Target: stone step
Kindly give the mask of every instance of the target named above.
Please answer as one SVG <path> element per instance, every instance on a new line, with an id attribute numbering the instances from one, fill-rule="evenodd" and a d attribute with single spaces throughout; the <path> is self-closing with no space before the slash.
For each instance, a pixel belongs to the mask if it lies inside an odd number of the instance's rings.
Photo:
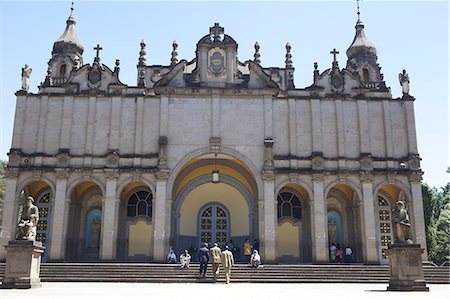
<path id="1" fill-rule="evenodd" d="M 199 264 L 194 264 L 188 269 L 180 269 L 178 265 L 158 264 L 90 263 L 42 263 L 40 277 L 43 282 L 159 282 L 163 283 L 180 282 L 205 283 L 214 282 L 212 278 L 198 279 Z M 300 283 L 326 282 L 331 283 L 389 283 L 389 266 L 352 264 L 348 265 L 337 264 L 323 265 L 265 265 L 255 269 L 246 264 L 237 264 L 232 271 L 232 282 L 251 283 L 285 283 L 289 282 Z M 424 266 L 424 275 L 427 283 L 450 283 L 450 267 L 444 267 Z M 0 278 L 4 275 L 5 263 L 0 263 Z M 224 282 L 223 271 L 221 271 L 217 282 Z M 209 265 L 207 273 L 211 273 L 211 265 Z"/>

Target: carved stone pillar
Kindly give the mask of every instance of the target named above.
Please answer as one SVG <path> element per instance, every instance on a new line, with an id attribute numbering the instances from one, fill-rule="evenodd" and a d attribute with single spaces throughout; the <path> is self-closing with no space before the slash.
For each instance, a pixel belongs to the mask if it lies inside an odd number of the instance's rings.
<path id="1" fill-rule="evenodd" d="M 153 251 L 153 257 L 154 261 L 165 262 L 166 258 L 169 235 L 169 232 L 166 223 L 166 217 L 170 217 L 170 213 L 169 215 L 166 214 L 167 210 L 166 204 L 167 198 L 167 182 L 169 175 L 169 170 L 160 170 L 156 175 L 156 192 L 155 196 L 154 217 L 154 222 Z"/>
<path id="2" fill-rule="evenodd" d="M 409 178 L 411 187 L 412 201 L 410 204 L 410 208 L 412 207 L 411 215 L 411 222 L 414 228 L 415 235 L 415 239 L 413 239 L 413 243 L 420 244 L 421 248 L 425 249 L 422 256 L 423 260 L 428 260 L 427 253 L 425 226 L 424 220 L 423 207 L 422 188 L 421 190 L 422 172 L 417 172 L 412 174 L 411 174 Z"/>
<path id="3" fill-rule="evenodd" d="M 312 232 L 312 241 L 313 249 L 312 247 L 313 260 L 314 262 L 323 263 L 328 262 L 327 226 L 327 219 L 324 195 L 324 179 L 325 179 L 323 174 L 313 174 L 313 201 L 311 210 Z"/>
<path id="4" fill-rule="evenodd" d="M 6 188 L 5 197 L 3 205 L 3 215 L 2 228 L 0 236 L 0 260 L 6 259 L 6 254 L 5 247 L 10 240 L 14 239 L 17 219 L 18 200 L 15 200 L 16 196 L 17 181 L 19 173 L 17 169 L 7 168 L 6 173 Z"/>
<path id="5" fill-rule="evenodd" d="M 118 173 L 113 170 L 109 170 L 106 174 L 106 187 L 105 196 L 103 200 L 102 213 L 102 224 L 101 245 L 100 260 L 111 260 L 115 259 L 115 255 L 116 251 L 115 249 L 117 236 L 116 224 L 118 220 L 116 210 L 118 205 L 117 204 L 116 194 Z"/>
<path id="6" fill-rule="evenodd" d="M 264 213 L 263 218 L 263 227 L 262 238 L 263 257 L 266 262 L 275 262 L 276 256 L 276 220 L 277 215 L 275 205 L 275 201 L 274 186 L 275 176 L 273 170 L 271 171 L 268 170 L 263 172 L 262 176 L 264 184 L 264 200 L 263 209 Z"/>
<path id="7" fill-rule="evenodd" d="M 363 258 L 366 263 L 378 263 L 378 255 L 376 235 L 376 222 L 374 205 L 373 186 L 373 179 L 372 175 L 368 174 L 362 174 L 360 179 L 363 187 L 363 195 L 361 211 L 363 229 L 362 233 L 363 249 Z"/>
<path id="8" fill-rule="evenodd" d="M 168 140 L 166 136 L 160 136 L 158 142 L 159 146 L 158 157 L 158 168 L 161 169 L 167 169 L 167 155 L 166 150 L 168 142 Z"/>
<path id="9" fill-rule="evenodd" d="M 267 170 L 273 170 L 274 165 L 273 158 L 273 146 L 274 142 L 272 138 L 266 138 L 264 141 L 265 150 L 264 153 L 264 169 Z"/>
<path id="10" fill-rule="evenodd" d="M 60 261 L 64 259 L 64 254 L 63 245 L 65 241 L 65 232 L 66 226 L 65 224 L 67 220 L 65 218 L 69 200 L 66 196 L 67 186 L 67 181 L 69 176 L 69 172 L 65 169 L 60 169 L 56 171 L 56 190 L 54 196 L 52 214 L 52 220 L 51 233 L 52 239 L 50 244 L 50 248 L 46 248 L 49 252 L 49 259 L 53 261 Z"/>

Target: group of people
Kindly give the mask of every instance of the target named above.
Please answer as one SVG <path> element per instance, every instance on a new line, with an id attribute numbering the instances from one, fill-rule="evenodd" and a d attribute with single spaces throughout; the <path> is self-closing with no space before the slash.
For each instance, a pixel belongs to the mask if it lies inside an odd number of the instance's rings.
<path id="1" fill-rule="evenodd" d="M 199 257 L 200 267 L 199 274 L 200 278 L 205 278 L 206 274 L 207 266 L 211 256 L 212 258 L 212 269 L 214 280 L 217 280 L 221 264 L 223 268 L 225 273 L 226 280 L 226 284 L 229 284 L 230 280 L 231 273 L 231 269 L 234 264 L 234 257 L 228 246 L 225 246 L 225 249 L 222 251 L 216 242 L 211 249 L 208 249 L 208 244 L 205 242 L 199 250 Z"/>
<path id="2" fill-rule="evenodd" d="M 350 263 L 352 262 L 353 250 L 348 244 L 344 251 L 342 249 L 339 243 L 336 246 L 333 242 L 329 249 L 330 255 L 330 261 L 332 262 L 343 263 L 341 262 Z"/>
<path id="3" fill-rule="evenodd" d="M 230 282 L 231 269 L 234 264 L 234 257 L 233 253 L 237 249 L 233 245 L 231 239 L 225 246 L 223 251 L 216 242 L 209 250 L 208 247 L 208 243 L 203 243 L 198 252 L 200 267 L 199 274 L 200 278 L 205 278 L 208 264 L 211 259 L 212 267 L 212 272 L 214 280 L 217 279 L 221 264 L 224 270 L 227 284 Z M 261 257 L 258 252 L 259 248 L 259 243 L 256 238 L 252 247 L 249 240 L 246 238 L 244 245 L 244 255 L 247 261 L 252 267 L 257 268 L 261 265 Z M 188 250 L 185 250 L 179 257 L 179 261 L 182 269 L 188 269 L 191 261 L 191 256 Z M 174 251 L 171 247 L 167 256 L 167 263 L 172 264 L 177 264 L 177 257 Z"/>

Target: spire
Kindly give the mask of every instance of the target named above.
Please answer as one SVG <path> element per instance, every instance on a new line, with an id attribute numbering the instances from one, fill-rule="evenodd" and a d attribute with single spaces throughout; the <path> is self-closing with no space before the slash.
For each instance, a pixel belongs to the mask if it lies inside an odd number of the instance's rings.
<path id="1" fill-rule="evenodd" d="M 75 30 L 75 26 L 76 22 L 73 16 L 74 7 L 73 6 L 74 3 L 72 2 L 70 14 L 66 22 L 66 28 L 62 35 L 55 41 L 53 49 L 53 54 L 66 53 L 73 53 L 73 54 L 77 53 L 80 55 L 83 53 L 84 49 L 83 45 L 81 43 L 78 38 Z"/>
<path id="2" fill-rule="evenodd" d="M 177 49 L 178 45 L 175 39 L 172 44 L 173 48 L 173 50 L 171 54 L 171 65 L 176 65 L 178 62 L 178 54 Z"/>
<path id="3" fill-rule="evenodd" d="M 348 49 L 346 53 L 348 58 L 350 59 L 356 56 L 376 56 L 376 49 L 374 45 L 369 42 L 364 32 L 364 27 L 363 23 L 360 18 L 360 12 L 359 1 L 361 0 L 357 0 L 357 21 L 355 27 L 356 31 L 354 39 L 351 45 Z"/>
<path id="4" fill-rule="evenodd" d="M 139 61 L 138 66 L 145 66 L 146 64 L 146 50 L 145 52 L 146 43 L 144 39 L 143 38 L 140 44 L 141 48 L 141 51 L 139 53 Z"/>
<path id="5" fill-rule="evenodd" d="M 286 56 L 285 65 L 286 63 L 286 68 L 292 68 L 293 64 L 292 59 L 292 54 L 290 53 L 291 49 L 291 47 L 289 43 L 287 43 L 285 47 L 286 49 L 286 53 L 285 58 Z"/>
<path id="6" fill-rule="evenodd" d="M 256 42 L 254 46 L 255 50 L 254 58 L 254 62 L 259 65 L 261 62 L 260 58 L 261 56 L 259 52 L 260 47 L 258 42 Z"/>

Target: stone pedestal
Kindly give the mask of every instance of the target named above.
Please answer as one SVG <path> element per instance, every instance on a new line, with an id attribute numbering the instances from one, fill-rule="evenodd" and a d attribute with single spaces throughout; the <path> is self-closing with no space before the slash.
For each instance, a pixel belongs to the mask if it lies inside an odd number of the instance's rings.
<path id="1" fill-rule="evenodd" d="M 390 263 L 390 276 L 389 285 L 387 288 L 388 291 L 430 291 L 426 284 L 423 273 L 422 256 L 424 249 L 421 249 L 419 244 L 395 244 L 388 247 L 387 253 Z"/>
<path id="2" fill-rule="evenodd" d="M 1 288 L 5 288 L 9 289 L 13 288 L 24 289 L 32 288 L 41 286 L 39 274 L 40 274 L 40 269 L 41 255 L 45 252 L 41 242 L 26 240 L 15 240 L 9 242 L 5 248 L 7 252 L 6 259 L 6 265 L 5 274 L 2 283 Z"/>

